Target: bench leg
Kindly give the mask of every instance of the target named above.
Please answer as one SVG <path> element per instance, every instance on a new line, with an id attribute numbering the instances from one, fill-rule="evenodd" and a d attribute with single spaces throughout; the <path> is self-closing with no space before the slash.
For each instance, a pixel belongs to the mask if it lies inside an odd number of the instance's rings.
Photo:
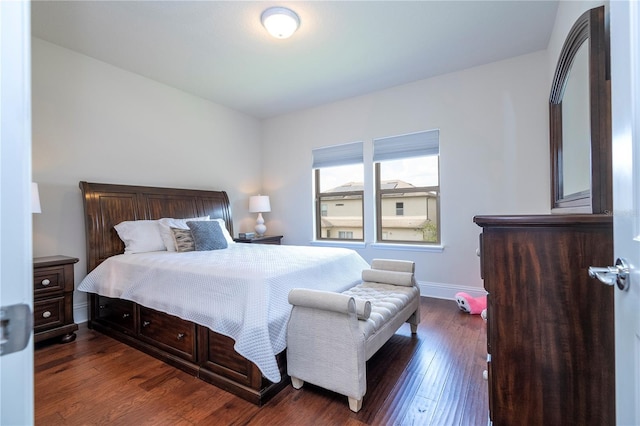
<path id="1" fill-rule="evenodd" d="M 292 385 L 295 389 L 299 389 L 303 386 L 304 382 L 304 381 L 299 379 L 292 376 L 291 379 Z"/>
<path id="2" fill-rule="evenodd" d="M 350 410 L 357 413 L 362 407 L 362 403 L 363 399 L 356 400 L 355 398 L 349 397 L 348 398 L 349 406 Z"/>

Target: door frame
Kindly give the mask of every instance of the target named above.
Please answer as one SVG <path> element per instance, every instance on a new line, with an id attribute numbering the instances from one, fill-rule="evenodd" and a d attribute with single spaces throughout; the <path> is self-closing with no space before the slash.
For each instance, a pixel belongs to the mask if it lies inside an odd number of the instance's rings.
<path id="1" fill-rule="evenodd" d="M 0 1 L 0 199 L 0 302 L 4 307 L 19 304 L 28 305 L 31 311 L 33 307 L 31 180 L 31 66 L 30 1 Z M 0 356 L 0 425 L 34 424 L 33 339 L 29 338 L 27 346 L 22 350 Z M 9 332 L 13 332 L 12 323 L 9 317 Z M 33 335 L 30 326 L 28 332 Z"/>

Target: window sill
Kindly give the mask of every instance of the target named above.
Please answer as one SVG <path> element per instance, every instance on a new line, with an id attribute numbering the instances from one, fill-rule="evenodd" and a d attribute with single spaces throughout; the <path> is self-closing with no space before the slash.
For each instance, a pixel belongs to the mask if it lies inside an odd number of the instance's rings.
<path id="1" fill-rule="evenodd" d="M 429 245 L 407 244 L 380 243 L 379 243 L 372 243 L 367 246 L 374 249 L 405 251 L 427 252 L 431 252 L 440 253 L 444 251 L 444 246 L 440 245 Z"/>
<path id="2" fill-rule="evenodd" d="M 404 251 L 429 252 L 440 253 L 444 251 L 444 246 L 440 245 L 429 245 L 407 244 L 377 243 L 354 242 L 340 241 L 324 241 L 313 240 L 309 244 L 313 246 L 336 247 L 359 249 L 369 248 L 381 250 Z"/>
<path id="3" fill-rule="evenodd" d="M 310 242 L 310 245 L 314 246 L 337 247 L 357 249 L 361 249 L 366 248 L 366 243 L 360 241 L 356 242 L 338 241 L 322 241 L 314 240 Z"/>

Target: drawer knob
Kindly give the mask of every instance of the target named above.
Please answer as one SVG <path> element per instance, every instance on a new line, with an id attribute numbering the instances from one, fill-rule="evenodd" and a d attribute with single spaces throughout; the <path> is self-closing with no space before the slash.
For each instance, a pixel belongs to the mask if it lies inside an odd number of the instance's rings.
<path id="1" fill-rule="evenodd" d="M 48 318 L 52 315 L 50 311 L 46 311 L 42 313 L 42 317 L 44 318 Z"/>
<path id="2" fill-rule="evenodd" d="M 150 321 L 143 321 L 142 326 L 146 328 L 147 327 L 150 325 Z"/>
<path id="3" fill-rule="evenodd" d="M 41 281 L 41 285 L 46 286 L 50 284 L 52 282 L 48 279 L 45 279 Z"/>
<path id="4" fill-rule="evenodd" d="M 178 333 L 177 336 L 177 340 L 181 340 L 185 337 L 185 333 Z"/>
<path id="5" fill-rule="evenodd" d="M 131 316 L 130 315 L 129 313 L 124 313 L 122 316 L 123 319 L 126 319 Z"/>

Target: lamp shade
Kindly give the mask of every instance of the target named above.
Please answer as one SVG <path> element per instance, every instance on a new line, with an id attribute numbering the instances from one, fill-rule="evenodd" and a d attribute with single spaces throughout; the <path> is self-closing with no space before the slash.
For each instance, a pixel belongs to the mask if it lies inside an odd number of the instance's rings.
<path id="1" fill-rule="evenodd" d="M 257 195 L 259 196 L 251 196 L 249 202 L 249 211 L 253 213 L 270 212 L 270 203 L 269 196 Z"/>
<path id="2" fill-rule="evenodd" d="M 38 184 L 32 181 L 31 186 L 31 201 L 32 213 L 41 213 L 40 197 L 39 196 Z"/>
<path id="3" fill-rule="evenodd" d="M 261 21 L 263 25 L 274 38 L 285 39 L 289 37 L 298 29 L 300 22 L 298 15 L 291 10 L 283 7 L 273 7 L 265 10 L 261 16 Z"/>

